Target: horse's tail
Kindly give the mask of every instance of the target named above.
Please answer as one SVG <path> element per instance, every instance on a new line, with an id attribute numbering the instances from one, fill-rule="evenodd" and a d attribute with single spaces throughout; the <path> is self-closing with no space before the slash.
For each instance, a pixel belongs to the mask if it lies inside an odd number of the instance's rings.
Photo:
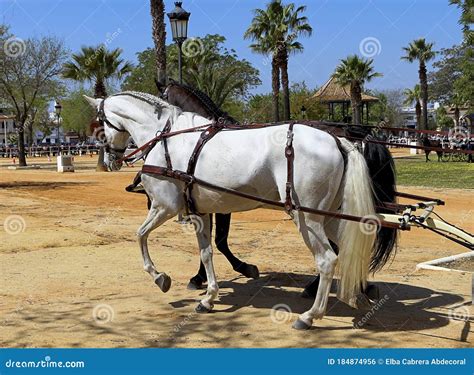
<path id="1" fill-rule="evenodd" d="M 377 226 L 371 225 L 366 225 L 356 222 L 343 220 L 339 235 L 340 239 L 339 243 L 338 270 L 340 281 L 338 291 L 338 298 L 356 308 L 356 296 L 366 287 L 371 253 L 375 242 Z M 347 161 L 343 184 L 343 191 L 342 212 L 348 214 L 364 217 L 376 221 L 369 170 L 362 154 L 346 139 L 340 138 L 342 149 L 347 155 Z"/>
<path id="2" fill-rule="evenodd" d="M 376 206 L 380 207 L 383 206 L 383 202 L 396 203 L 396 178 L 394 161 L 392 155 L 384 145 L 367 142 L 364 149 L 364 157 L 368 167 L 373 187 L 373 198 Z M 396 247 L 398 230 L 390 228 L 382 227 L 378 232 L 370 263 L 370 271 L 375 272 L 381 269 L 387 262 L 393 254 Z M 390 213 L 390 211 L 382 209 L 376 209 L 380 213 Z"/>

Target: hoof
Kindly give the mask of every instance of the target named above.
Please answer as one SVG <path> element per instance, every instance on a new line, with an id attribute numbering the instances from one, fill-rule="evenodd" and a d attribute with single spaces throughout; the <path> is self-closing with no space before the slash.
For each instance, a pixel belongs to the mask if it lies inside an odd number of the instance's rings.
<path id="1" fill-rule="evenodd" d="M 360 293 L 354 298 L 355 300 L 355 305 L 357 309 L 364 310 L 369 310 L 371 309 L 373 305 L 371 301 L 366 294 Z"/>
<path id="2" fill-rule="evenodd" d="M 364 293 L 370 300 L 375 301 L 379 300 L 380 298 L 380 294 L 379 287 L 371 284 L 372 285 L 368 285 L 364 292 Z"/>
<path id="3" fill-rule="evenodd" d="M 200 303 L 196 306 L 195 311 L 197 313 L 202 313 L 202 314 L 211 312 L 212 308 L 212 305 L 211 308 L 209 308 L 205 307 L 202 303 Z"/>
<path id="4" fill-rule="evenodd" d="M 156 279 L 155 280 L 155 284 L 165 293 L 170 289 L 171 285 L 171 279 L 168 275 L 164 273 L 160 273 Z"/>
<path id="5" fill-rule="evenodd" d="M 296 329 L 297 330 L 309 330 L 311 327 L 311 325 L 309 325 L 300 319 L 297 319 L 293 324 L 292 328 Z"/>
<path id="6" fill-rule="evenodd" d="M 196 276 L 192 278 L 191 278 L 187 286 L 187 289 L 190 290 L 197 290 L 204 289 L 204 285 L 203 284 L 204 282 L 200 277 Z"/>
<path id="7" fill-rule="evenodd" d="M 248 278 L 257 279 L 259 278 L 259 270 L 257 266 L 245 263 L 242 264 L 234 270 L 240 273 L 244 276 Z"/>

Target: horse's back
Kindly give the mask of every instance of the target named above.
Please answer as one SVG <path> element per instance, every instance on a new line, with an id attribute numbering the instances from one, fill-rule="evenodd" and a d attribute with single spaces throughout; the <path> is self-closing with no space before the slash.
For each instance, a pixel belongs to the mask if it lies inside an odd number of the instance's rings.
<path id="1" fill-rule="evenodd" d="M 284 200 L 288 166 L 285 151 L 287 140 L 288 125 L 282 125 L 260 129 L 228 131 L 222 131 L 209 141 L 204 147 L 197 163 L 195 176 L 218 185 L 278 201 Z M 311 192 L 317 195 L 328 196 L 332 199 L 340 184 L 344 170 L 344 164 L 343 157 L 333 136 L 325 132 L 302 125 L 295 125 L 293 135 L 294 159 L 293 163 L 294 177 L 294 187 L 297 195 L 307 196 L 306 192 Z M 198 200 L 205 206 L 214 205 L 220 200 L 221 193 L 213 192 L 197 187 Z M 259 204 L 251 201 L 244 202 L 239 198 L 231 195 L 230 199 L 235 201 L 234 205 L 227 201 L 225 206 L 238 206 L 244 209 L 250 209 Z"/>

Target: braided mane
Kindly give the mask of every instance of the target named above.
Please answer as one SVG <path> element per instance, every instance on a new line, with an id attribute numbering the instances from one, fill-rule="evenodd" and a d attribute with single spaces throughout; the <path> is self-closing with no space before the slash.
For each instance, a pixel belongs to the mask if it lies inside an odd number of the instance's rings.
<path id="1" fill-rule="evenodd" d="M 161 107 L 170 107 L 171 105 L 162 99 L 158 97 L 151 94 L 142 92 L 134 91 L 126 91 L 115 94 L 110 96 L 129 96 L 142 101 L 146 102 L 151 105 Z"/>
<path id="2" fill-rule="evenodd" d="M 163 108 L 167 108 L 171 110 L 172 116 L 176 119 L 182 111 L 179 107 L 174 106 L 160 98 L 151 94 L 142 92 L 134 91 L 124 91 L 110 96 L 110 97 L 119 96 L 127 96 L 146 103 L 154 107 L 159 119 L 161 117 L 161 113 Z"/>
<path id="3" fill-rule="evenodd" d="M 212 100 L 209 96 L 202 91 L 196 88 L 184 84 L 176 83 L 178 82 L 173 82 L 168 85 L 171 86 L 175 86 L 181 88 L 185 90 L 189 93 L 195 96 L 201 103 L 214 118 L 214 120 L 218 120 L 221 118 L 233 123 L 237 123 L 238 122 L 227 113 L 221 110 Z"/>

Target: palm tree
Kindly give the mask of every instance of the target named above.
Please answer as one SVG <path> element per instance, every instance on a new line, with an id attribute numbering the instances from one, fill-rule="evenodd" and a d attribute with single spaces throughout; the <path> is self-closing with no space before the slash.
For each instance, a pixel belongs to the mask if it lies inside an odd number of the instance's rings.
<path id="1" fill-rule="evenodd" d="M 420 104 L 421 94 L 420 85 L 418 84 L 412 89 L 407 89 L 404 91 L 405 99 L 404 104 L 407 105 L 411 105 L 415 102 L 415 107 L 416 119 L 417 129 L 419 129 L 421 120 L 421 102 Z"/>
<path id="2" fill-rule="evenodd" d="M 155 47 L 156 61 L 156 78 L 160 84 L 165 85 L 166 83 L 166 31 L 164 17 L 165 11 L 164 0 L 150 0 L 151 13 L 152 19 L 152 36 L 154 43 Z"/>
<path id="3" fill-rule="evenodd" d="M 373 78 L 382 76 L 383 75 L 374 71 L 373 65 L 373 60 L 371 59 L 366 60 L 356 55 L 351 55 L 346 58 L 341 60 L 341 63 L 337 67 L 333 75 L 337 83 L 344 87 L 349 85 L 350 89 L 351 103 L 354 124 L 362 124 L 362 113 L 361 109 L 362 101 L 362 92 L 364 84 L 372 80 Z"/>
<path id="4" fill-rule="evenodd" d="M 94 98 L 104 98 L 107 96 L 106 85 L 107 80 L 112 79 L 120 79 L 132 71 L 132 63 L 123 60 L 120 56 L 123 51 L 118 48 L 113 50 L 109 50 L 103 45 L 95 47 L 89 47 L 83 46 L 80 52 L 72 55 L 72 60 L 64 64 L 62 77 L 80 82 L 91 82 L 94 86 Z M 106 171 L 107 169 L 103 163 L 104 157 L 104 149 L 102 146 L 100 149 L 97 171 Z"/>
<path id="5" fill-rule="evenodd" d="M 245 33 L 244 38 L 253 40 L 255 42 L 250 46 L 254 52 L 272 56 L 272 83 L 274 120 L 279 122 L 279 101 L 280 81 L 283 88 L 283 120 L 289 120 L 290 114 L 289 82 L 288 73 L 288 60 L 290 55 L 303 51 L 303 45 L 297 41 L 298 37 L 303 35 L 309 37 L 312 33 L 312 27 L 309 25 L 307 17 L 300 15 L 306 10 L 306 6 L 300 6 L 296 8 L 295 4 L 291 3 L 287 5 L 282 4 L 282 0 L 272 0 L 267 6 L 266 10 L 258 9 L 254 9 L 254 17 L 251 24 Z"/>
<path id="6" fill-rule="evenodd" d="M 403 48 L 406 54 L 401 58 L 410 62 L 419 61 L 419 75 L 421 94 L 423 115 L 420 129 L 425 130 L 428 128 L 428 110 L 427 106 L 428 102 L 428 91 L 427 72 L 426 63 L 435 57 L 436 53 L 432 50 L 434 43 L 427 43 L 423 37 L 412 42 L 408 46 Z"/>

